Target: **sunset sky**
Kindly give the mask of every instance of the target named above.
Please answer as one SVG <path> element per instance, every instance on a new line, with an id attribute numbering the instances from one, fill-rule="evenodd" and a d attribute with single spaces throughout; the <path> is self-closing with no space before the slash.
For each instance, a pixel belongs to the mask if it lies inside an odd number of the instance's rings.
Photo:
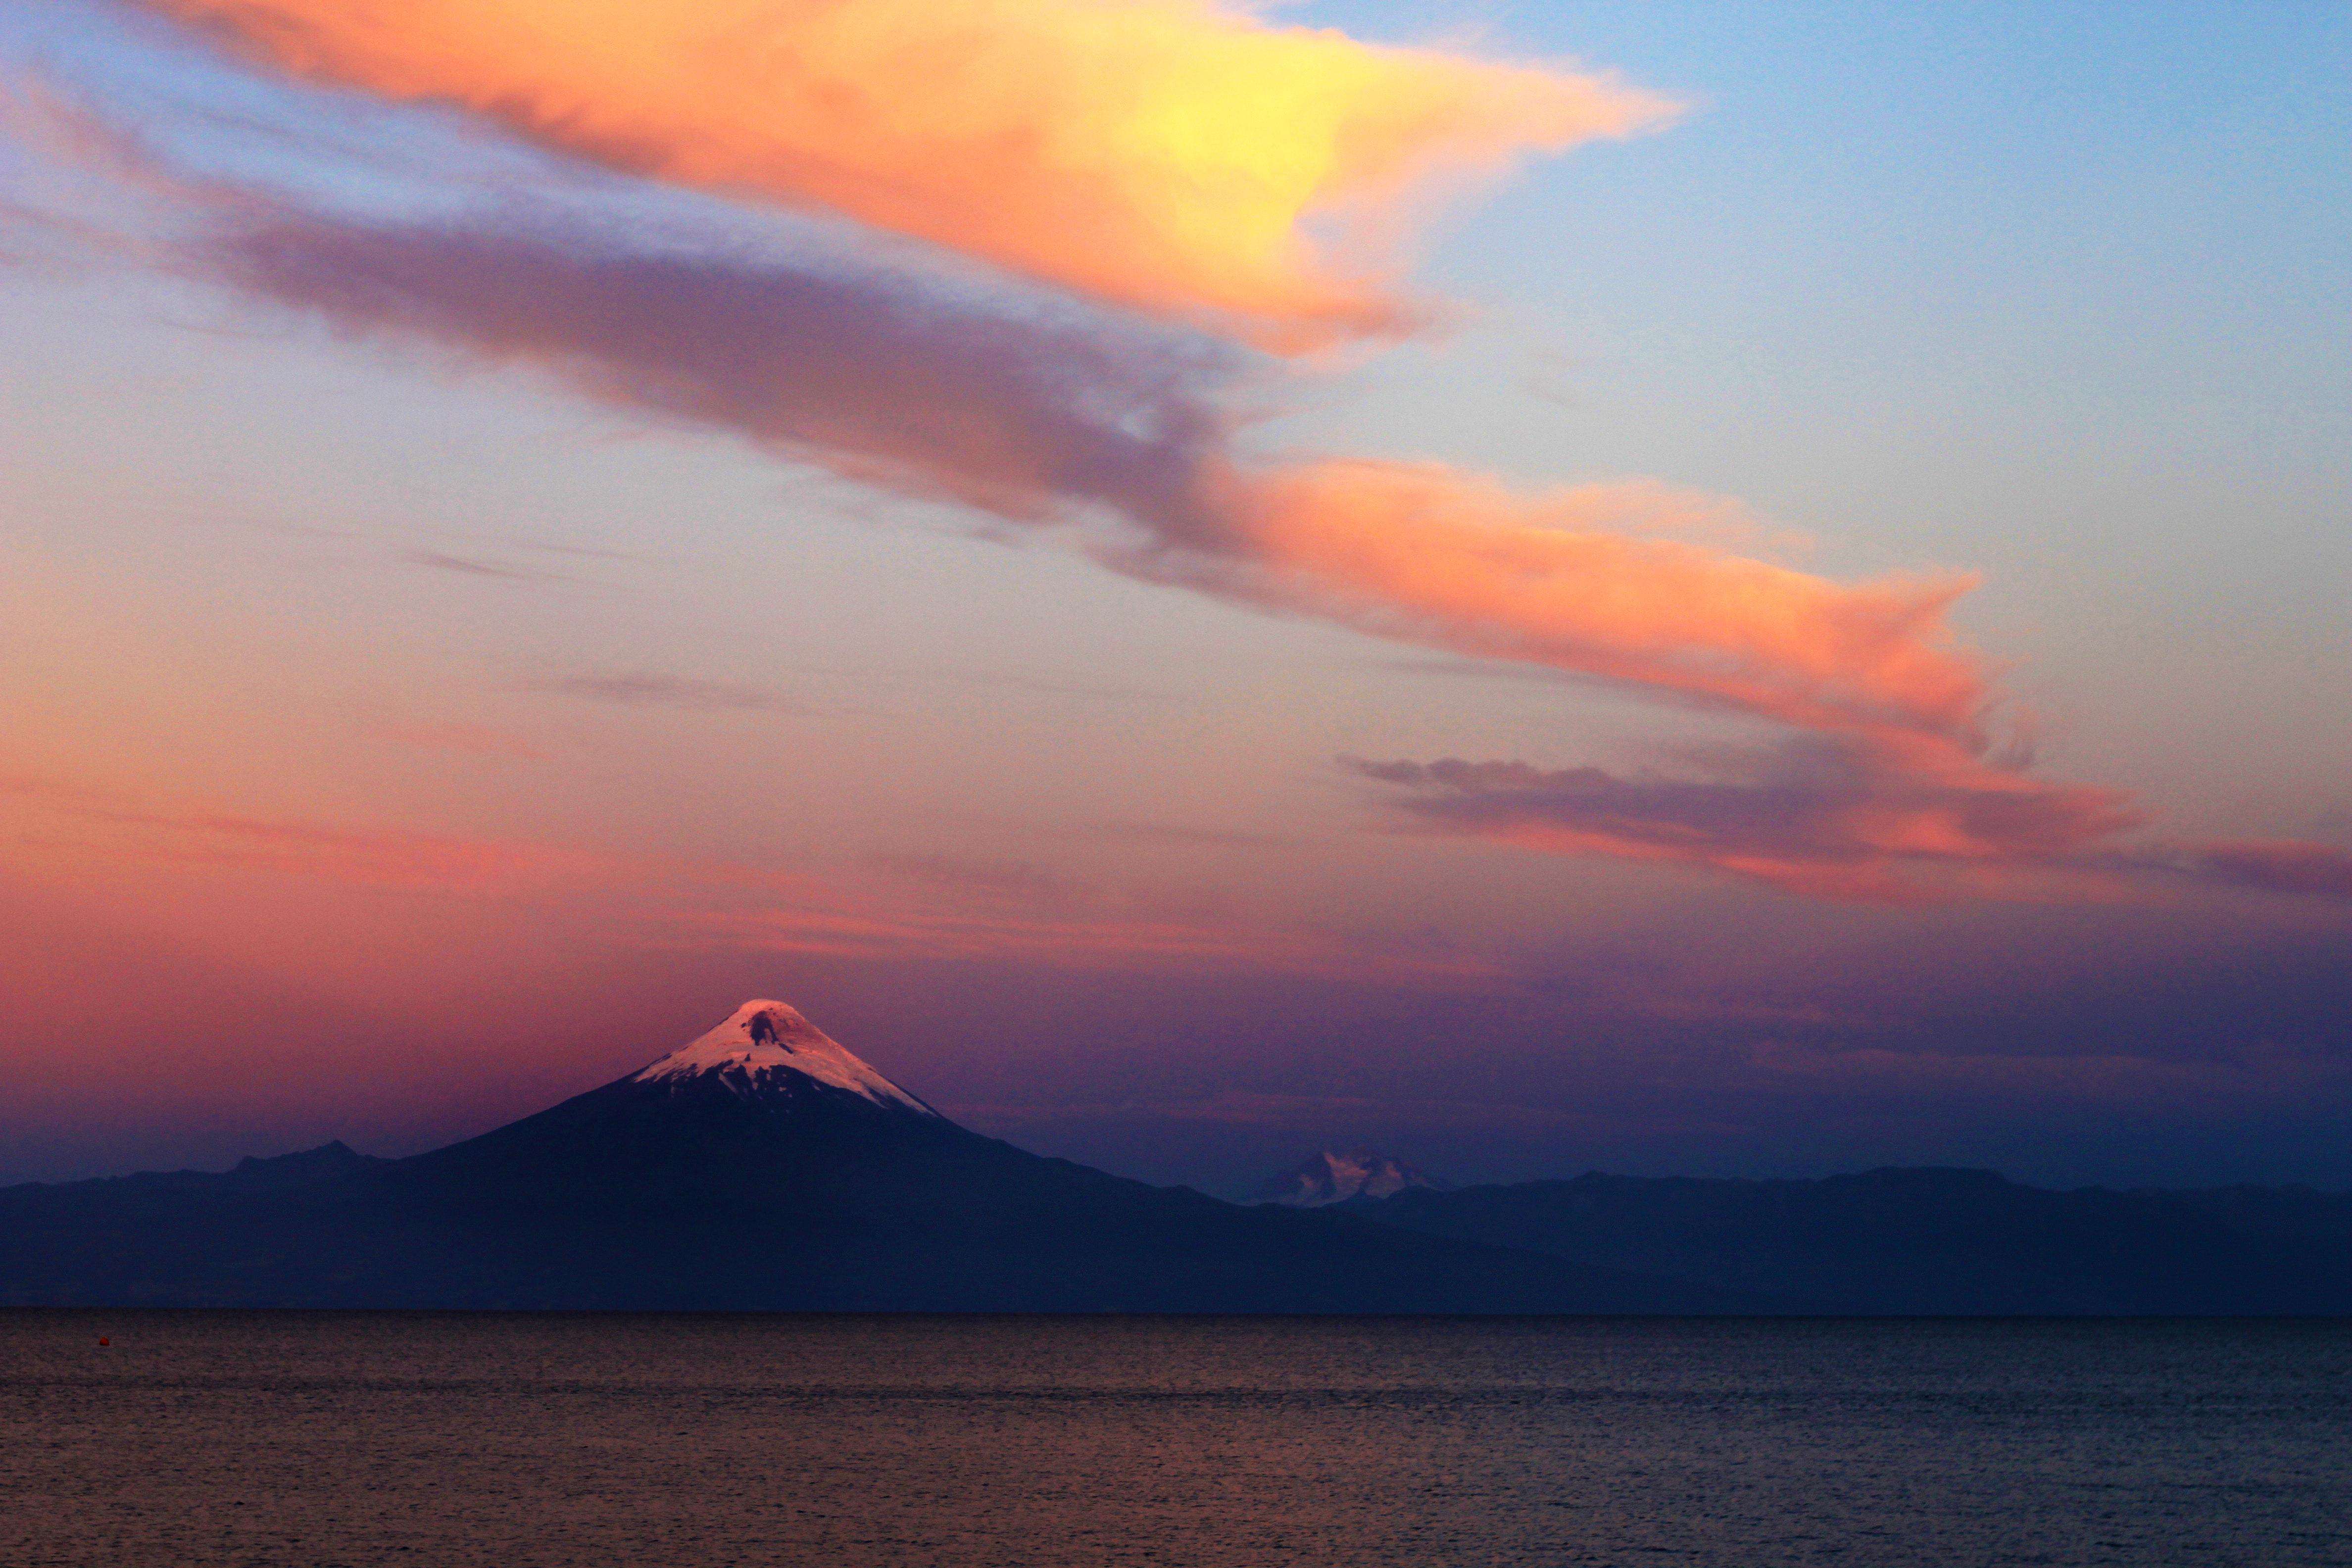
<path id="1" fill-rule="evenodd" d="M 1370 1142 L 1459 1181 L 1623 1172 L 1768 1175 L 1940 1163 L 2054 1183 L 2352 1182 L 2352 15 L 2335 5 L 1236 5 L 1131 0 L 11 0 L 0 30 L 0 1181 L 226 1163 L 327 1141 L 402 1154 L 478 1131 L 643 1065 L 756 996 L 774 995 L 971 1127 L 1128 1174 L 1233 1192 L 1321 1145 Z"/>

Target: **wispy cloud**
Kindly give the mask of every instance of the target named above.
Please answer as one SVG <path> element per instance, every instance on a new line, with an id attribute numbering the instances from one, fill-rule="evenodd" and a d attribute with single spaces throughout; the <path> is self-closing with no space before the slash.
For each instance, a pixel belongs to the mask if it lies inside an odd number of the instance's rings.
<path id="1" fill-rule="evenodd" d="M 1926 738 L 1823 734 L 1748 750 L 1716 748 L 1696 756 L 1696 770 L 1617 774 L 1592 766 L 1548 771 L 1517 762 L 1341 760 L 1347 771 L 1399 791 L 1394 804 L 1413 821 L 1431 830 L 1533 849 L 1686 864 L 1816 897 L 1880 901 L 1906 901 L 2026 889 L 2053 875 L 2085 886 L 2174 877 L 2217 887 L 2352 900 L 2352 852 L 2328 843 L 2257 838 L 2124 851 L 2116 842 L 2146 819 L 2121 792 L 2039 781 Z"/>
<path id="2" fill-rule="evenodd" d="M 1592 766 L 1547 772 L 1516 762 L 1349 763 L 1354 773 L 1405 791 L 1402 808 L 1433 828 L 1523 847 L 1690 864 L 1813 896 L 1891 901 L 1935 897 L 1953 890 L 1937 873 L 1960 873 L 1979 891 L 1989 876 L 2081 868 L 2093 851 L 2139 820 L 2116 792 L 2037 783 L 1960 755 L 1943 771 L 1869 738 L 1818 736 L 1761 750 L 1715 752 L 1708 774 L 1619 776 Z"/>
<path id="3" fill-rule="evenodd" d="M 868 857 L 868 863 L 880 870 L 926 883 L 1038 900 L 1063 900 L 1087 890 L 1076 888 L 1067 879 L 1049 869 L 1024 860 L 980 859 L 936 853 L 925 854 L 882 853 Z"/>
<path id="4" fill-rule="evenodd" d="M 1290 845 L 1296 840 L 1277 835 L 1234 829 L 1213 828 L 1163 823 L 1108 821 L 1084 825 L 1084 832 L 1129 841 L 1192 847 L 1263 848 Z"/>
<path id="5" fill-rule="evenodd" d="M 2352 900 L 2352 851 L 2326 843 L 2299 840 L 2235 840 L 2207 843 L 2189 849 L 2184 858 L 2185 868 L 2200 879 L 2227 886 L 2330 899 Z"/>
<path id="6" fill-rule="evenodd" d="M 1715 503 L 1647 484 L 1586 487 L 1532 496 L 1435 466 L 1327 461 L 1255 469 L 1235 460 L 1216 393 L 1222 362 L 1174 339 L 1076 330 L 938 301 L 884 276 L 845 279 L 717 258 L 636 254 L 599 235 L 373 227 L 311 216 L 223 235 L 207 255 L 216 275 L 260 295 L 320 311 L 345 331 L 396 342 L 436 342 L 488 363 L 532 364 L 604 400 L 733 429 L 839 471 L 921 495 L 946 495 L 1017 522 L 1086 530 L 1096 556 L 1128 574 L 1476 657 L 1565 669 L 1724 704 L 1811 728 L 1895 727 L 1943 734 L 1971 747 L 1995 695 L 1980 659 L 1957 643 L 1945 619 L 1966 578 L 1843 584 L 1668 536 L 1660 526 Z"/>
<path id="7" fill-rule="evenodd" d="M 525 581 L 536 578 L 539 574 L 431 550 L 413 550 L 403 553 L 401 559 L 408 563 L 464 575 L 506 580 Z"/>
<path id="8" fill-rule="evenodd" d="M 190 258 L 198 271 L 261 297 L 317 312 L 352 335 L 454 350 L 474 362 L 535 368 L 596 399 L 646 414 L 725 428 L 844 475 L 917 495 L 958 500 L 1017 521 L 1055 521 L 1071 506 L 1107 505 L 1145 521 L 1157 536 L 1187 540 L 1210 522 L 1187 493 L 1225 422 L 1204 395 L 1220 359 L 1196 344 L 1145 333 L 1107 334 L 965 305 L 889 271 L 856 275 L 707 254 L 643 252 L 578 222 L 509 220 L 496 229 L 378 226 L 280 213 L 257 224 L 229 223 Z"/>
<path id="9" fill-rule="evenodd" d="M 1486 986 L 1498 980 L 1492 963 L 1465 955 L 1435 956 L 1374 944 L 1352 943 L 1316 931 L 1129 917 L 1022 919 L 1000 911 L 971 912 L 926 909 L 896 901 L 854 909 L 815 909 L 803 905 L 736 909 L 676 915 L 672 923 L 681 940 L 728 943 L 755 950 L 848 959 L 907 958 L 1135 972 L 1272 973 L 1439 986 Z"/>
<path id="10" fill-rule="evenodd" d="M 978 685 L 1057 697 L 1075 697 L 1107 701 L 1156 704 L 1177 703 L 1185 700 L 1173 693 L 1139 687 L 1058 679 L 1003 672 L 950 670 L 934 671 L 938 678 L 964 684 Z"/>
<path id="11" fill-rule="evenodd" d="M 770 689 L 646 671 L 583 672 L 551 677 L 529 682 L 528 689 L 585 700 L 631 707 L 664 707 L 702 711 L 755 711 L 798 714 L 809 710 L 786 695 Z"/>
<path id="12" fill-rule="evenodd" d="M 140 797 L 123 791 L 19 775 L 0 779 L 0 793 L 16 805 L 7 826 L 22 844 L 40 844 L 43 861 L 71 877 L 107 865 L 202 879 L 257 874 L 352 889 L 361 896 L 420 896 L 518 903 L 591 916 L 602 940 L 660 950 L 749 951 L 877 961 L 974 963 L 1101 971 L 1310 974 L 1449 987 L 1482 987 L 1498 980 L 1496 969 L 1476 957 L 1248 921 L 1107 908 L 1087 889 L 1026 869 L 943 857 L 904 857 L 820 873 L 786 871 L 727 860 L 617 852 L 592 847 L 425 830 L 393 824 L 293 820 Z"/>
<path id="13" fill-rule="evenodd" d="M 349 886 L 469 897 L 509 898 L 535 895 L 601 882 L 610 872 L 607 858 L 588 851 L 522 841 L 500 840 L 396 827 L 277 819 L 202 809 L 155 809 L 108 795 L 66 805 L 63 812 L 89 826 L 67 848 L 70 854 L 131 863 L 273 872 Z"/>
<path id="14" fill-rule="evenodd" d="M 2352 1065 L 2326 1055 L 2266 1048 L 2238 1052 L 2221 1059 L 2174 1059 L 2113 1053 L 2059 1055 L 1974 1053 L 1872 1048 L 1839 1049 L 1769 1040 L 1753 1047 L 1752 1063 L 1769 1074 L 1818 1086 L 1921 1098 L 1945 1103 L 1959 1094 L 2022 1100 L 2067 1100 L 2096 1104 L 2173 1103 L 2201 1106 L 2214 1101 L 2279 1098 L 2341 1085 L 2352 1076 Z"/>
<path id="15" fill-rule="evenodd" d="M 425 750 L 449 752 L 478 756 L 544 761 L 546 753 L 522 738 L 494 727 L 461 722 L 397 722 L 382 726 L 377 733 L 402 744 Z"/>

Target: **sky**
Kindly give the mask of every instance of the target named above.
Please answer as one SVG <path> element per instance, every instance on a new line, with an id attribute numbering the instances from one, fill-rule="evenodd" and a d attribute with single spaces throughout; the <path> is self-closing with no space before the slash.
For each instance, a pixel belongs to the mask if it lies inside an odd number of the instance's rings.
<path id="1" fill-rule="evenodd" d="M 2352 352 L 2352 17 L 2335 5 L 1220 5 L 1189 0 L 14 0 L 0 23 L 0 1181 L 226 1163 L 335 1139 L 393 1155 L 467 1136 L 642 1066 L 755 996 L 777 996 L 968 1126 L 1127 1174 L 1235 1194 L 1318 1147 L 1372 1143 L 1460 1182 L 1619 1172 L 1783 1177 L 1894 1164 L 1974 1164 L 2051 1184 L 2352 1183 L 2352 447 L 2342 370 Z"/>

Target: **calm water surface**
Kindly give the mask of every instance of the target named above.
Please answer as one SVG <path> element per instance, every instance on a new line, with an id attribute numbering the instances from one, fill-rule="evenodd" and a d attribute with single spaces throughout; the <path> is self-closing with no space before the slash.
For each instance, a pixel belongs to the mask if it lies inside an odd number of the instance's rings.
<path id="1" fill-rule="evenodd" d="M 0 1312 L 0 1563 L 34 1564 L 659 1564 L 982 1565 L 1622 1564 L 1775 1568 L 1783 1564 L 2352 1564 L 2352 1323 L 780 1318 Z"/>

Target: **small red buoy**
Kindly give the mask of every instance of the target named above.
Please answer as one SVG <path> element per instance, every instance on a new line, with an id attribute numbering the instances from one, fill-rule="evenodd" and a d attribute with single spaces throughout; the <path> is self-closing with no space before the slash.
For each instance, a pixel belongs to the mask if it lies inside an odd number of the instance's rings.
<path id="1" fill-rule="evenodd" d="M 98 1344 L 102 1347 L 110 1346 L 110 1339 L 102 1336 L 98 1339 Z"/>

